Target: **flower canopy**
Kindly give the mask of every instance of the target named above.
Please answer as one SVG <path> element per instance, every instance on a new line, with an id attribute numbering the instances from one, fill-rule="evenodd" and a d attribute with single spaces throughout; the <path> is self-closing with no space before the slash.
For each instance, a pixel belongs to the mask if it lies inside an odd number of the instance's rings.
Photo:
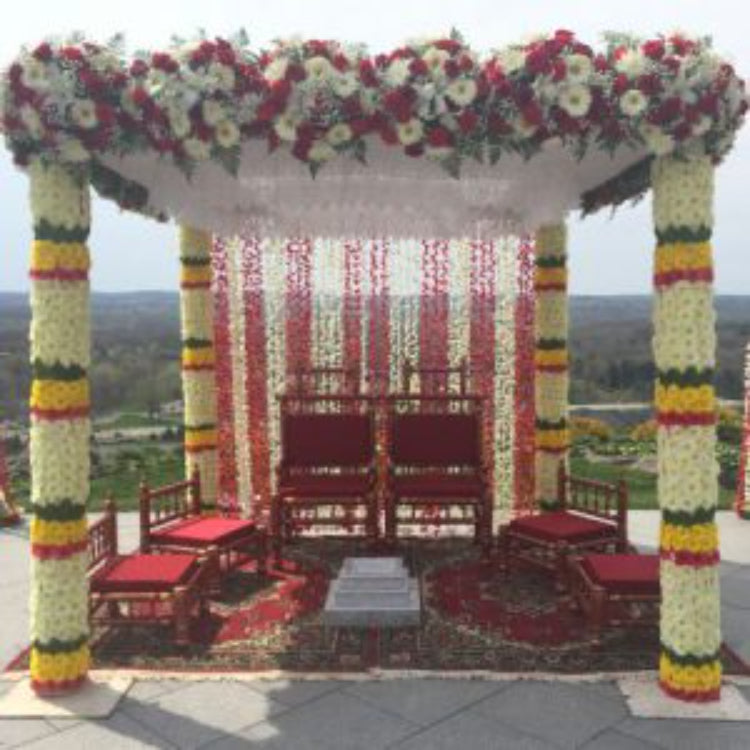
<path id="1" fill-rule="evenodd" d="M 263 235 L 374 236 L 487 236 L 533 228 L 579 206 L 589 211 L 639 195 L 650 186 L 650 161 L 654 155 L 706 153 L 718 162 L 729 149 L 747 108 L 743 80 L 711 48 L 708 40 L 674 35 L 645 40 L 610 34 L 601 52 L 577 40 L 571 32 L 559 31 L 479 56 L 457 36 L 414 42 L 385 54 L 370 55 L 362 46 L 316 40 L 279 42 L 268 51 L 252 51 L 246 37 L 180 42 L 168 51 L 138 53 L 126 61 L 118 40 L 102 46 L 82 39 L 48 42 L 23 50 L 3 78 L 2 128 L 17 163 L 23 166 L 36 158 L 88 169 L 95 188 L 124 207 L 167 216 L 225 234 L 241 229 Z"/>

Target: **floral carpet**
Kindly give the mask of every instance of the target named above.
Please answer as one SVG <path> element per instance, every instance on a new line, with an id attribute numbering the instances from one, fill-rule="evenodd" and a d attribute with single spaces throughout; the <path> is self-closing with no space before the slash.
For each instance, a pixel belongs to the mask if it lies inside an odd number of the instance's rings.
<path id="1" fill-rule="evenodd" d="M 210 614 L 195 623 L 192 646 L 182 649 L 171 644 L 171 633 L 152 628 L 130 628 L 97 633 L 92 649 L 95 668 L 215 671 L 260 671 L 278 669 L 309 672 L 361 671 L 377 667 L 382 669 L 532 671 L 579 673 L 655 669 L 658 659 L 658 633 L 656 628 L 609 631 L 596 649 L 582 615 L 556 594 L 551 579 L 537 572 L 521 570 L 506 579 L 499 573 L 496 561 L 481 562 L 477 549 L 465 540 L 423 540 L 400 548 L 410 572 L 421 580 L 424 614 L 422 627 L 389 629 L 347 628 L 326 631 L 320 619 L 330 579 L 336 575 L 345 556 L 369 554 L 354 541 L 304 540 L 284 549 L 284 559 L 263 576 L 256 573 L 252 566 L 234 573 L 226 582 L 221 596 L 211 601 Z M 724 659 L 727 672 L 743 672 L 742 665 L 727 652 Z M 24 667 L 24 654 L 10 668 Z"/>

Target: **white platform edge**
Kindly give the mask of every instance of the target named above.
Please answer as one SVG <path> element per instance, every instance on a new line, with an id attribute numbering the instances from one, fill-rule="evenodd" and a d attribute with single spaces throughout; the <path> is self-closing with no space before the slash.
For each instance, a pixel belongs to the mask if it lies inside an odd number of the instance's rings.
<path id="1" fill-rule="evenodd" d="M 38 718 L 81 719 L 106 718 L 112 714 L 133 683 L 133 677 L 129 675 L 92 673 L 86 683 L 77 691 L 68 695 L 48 698 L 40 697 L 32 690 L 29 678 L 25 677 L 17 681 L 4 695 L 0 696 L 0 718 Z"/>
<path id="2" fill-rule="evenodd" d="M 677 700 L 666 695 L 660 688 L 655 678 L 635 675 L 618 679 L 617 684 L 624 696 L 631 714 L 636 718 L 709 720 L 724 721 L 750 721 L 750 705 L 736 685 L 723 683 L 720 700 L 708 703 L 698 703 Z"/>

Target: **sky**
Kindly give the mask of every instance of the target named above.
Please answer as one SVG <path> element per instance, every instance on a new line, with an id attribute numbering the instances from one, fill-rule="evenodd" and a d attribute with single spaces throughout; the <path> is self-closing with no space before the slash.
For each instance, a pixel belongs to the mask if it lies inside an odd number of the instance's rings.
<path id="1" fill-rule="evenodd" d="M 368 3 L 361 0 L 133 0 L 127 2 L 29 0 L 14 4 L 0 28 L 0 65 L 7 66 L 22 44 L 33 44 L 48 36 L 79 30 L 101 42 L 120 32 L 125 34 L 128 51 L 167 48 L 173 34 L 189 39 L 199 28 L 211 35 L 229 35 L 243 26 L 256 49 L 276 38 L 296 35 L 364 42 L 374 52 L 391 49 L 410 37 L 443 34 L 455 26 L 473 48 L 482 51 L 516 41 L 529 33 L 565 28 L 573 30 L 583 40 L 596 46 L 604 30 L 630 31 L 644 36 L 680 29 L 689 33 L 712 36 L 716 51 L 734 63 L 740 75 L 750 76 L 750 44 L 746 41 L 750 20 L 750 6 L 742 0 L 625 0 L 602 2 L 545 0 L 383 0 Z M 612 217 L 608 211 L 582 221 L 574 214 L 569 219 L 570 280 L 572 294 L 647 294 L 651 288 L 652 235 L 649 197 L 636 207 L 621 208 Z M 177 228 L 121 212 L 114 206 L 95 197 L 90 242 L 93 257 L 92 284 L 94 291 L 177 290 Z M 725 163 L 716 171 L 715 228 L 716 292 L 727 294 L 750 293 L 750 263 L 747 259 L 750 230 L 750 203 L 747 186 L 750 175 L 750 127 L 745 128 Z M 0 291 L 26 291 L 31 222 L 27 201 L 28 180 L 14 167 L 6 149 L 0 149 L 0 254 Z"/>

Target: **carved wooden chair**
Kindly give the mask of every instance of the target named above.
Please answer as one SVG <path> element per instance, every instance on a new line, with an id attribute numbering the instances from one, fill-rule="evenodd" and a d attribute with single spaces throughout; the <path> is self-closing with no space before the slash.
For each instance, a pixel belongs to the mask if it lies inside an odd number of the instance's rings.
<path id="1" fill-rule="evenodd" d="M 399 527 L 407 525 L 462 526 L 473 525 L 475 539 L 487 552 L 490 544 L 491 531 L 492 491 L 483 455 L 481 398 L 473 396 L 424 396 L 394 395 L 387 400 L 387 437 L 388 471 L 385 508 L 385 534 L 387 543 L 394 543 L 399 535 Z"/>
<path id="2" fill-rule="evenodd" d="M 283 396 L 280 400 L 281 422 L 281 459 L 277 469 L 277 490 L 273 500 L 273 534 L 277 551 L 294 536 L 308 529 L 330 532 L 354 533 L 358 527 L 366 538 L 374 542 L 378 534 L 375 459 L 375 425 L 373 403 L 368 397 L 316 395 L 312 396 Z"/>
<path id="3" fill-rule="evenodd" d="M 155 550 L 199 554 L 213 548 L 217 549 L 222 571 L 226 572 L 253 559 L 257 559 L 258 571 L 263 572 L 266 566 L 266 531 L 253 521 L 210 512 L 202 506 L 199 474 L 197 469 L 189 480 L 153 489 L 143 482 L 140 491 L 140 513 L 141 551 L 145 553 Z"/>
<path id="4" fill-rule="evenodd" d="M 613 484 L 569 476 L 562 461 L 558 473 L 558 509 L 515 519 L 499 528 L 499 545 L 501 569 L 507 573 L 517 564 L 532 565 L 547 571 L 555 577 L 556 586 L 561 592 L 565 588 L 567 565 L 566 558 L 572 554 L 580 555 L 591 552 L 627 552 L 627 487 L 623 481 Z"/>
<path id="5" fill-rule="evenodd" d="M 441 395 L 453 394 L 458 395 L 467 395 L 469 391 L 469 370 L 467 358 L 462 358 L 457 366 L 451 366 L 443 368 L 422 367 L 414 364 L 407 357 L 402 364 L 401 385 L 404 394 Z"/>
<path id="6" fill-rule="evenodd" d="M 205 611 L 208 595 L 216 590 L 220 574 L 217 549 L 209 548 L 200 554 L 188 553 L 150 554 L 146 553 L 118 554 L 116 507 L 111 500 L 106 503 L 103 517 L 91 525 L 88 532 L 90 558 L 89 565 L 89 608 L 91 624 L 108 627 L 133 626 L 172 626 L 176 645 L 187 645 L 190 640 L 190 621 Z"/>

